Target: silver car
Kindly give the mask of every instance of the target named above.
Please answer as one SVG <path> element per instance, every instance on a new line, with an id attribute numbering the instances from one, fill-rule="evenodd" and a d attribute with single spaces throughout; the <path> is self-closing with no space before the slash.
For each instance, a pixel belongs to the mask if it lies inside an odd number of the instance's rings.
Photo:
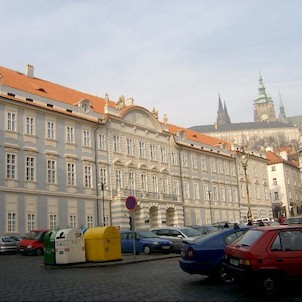
<path id="1" fill-rule="evenodd" d="M 0 236 L 0 253 L 17 253 L 18 251 L 18 244 L 12 237 L 8 236 Z"/>
<path id="2" fill-rule="evenodd" d="M 197 230 L 191 227 L 184 226 L 182 227 L 164 227 L 152 228 L 151 231 L 158 235 L 158 236 L 162 238 L 167 239 L 173 242 L 174 252 L 179 253 L 181 252 L 181 248 L 183 244 L 183 240 L 190 241 L 191 241 L 202 234 Z"/>

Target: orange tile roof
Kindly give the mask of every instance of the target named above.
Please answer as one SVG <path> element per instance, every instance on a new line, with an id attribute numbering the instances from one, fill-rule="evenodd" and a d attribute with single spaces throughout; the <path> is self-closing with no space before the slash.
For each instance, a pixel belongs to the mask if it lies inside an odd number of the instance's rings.
<path id="1" fill-rule="evenodd" d="M 44 97 L 69 104 L 74 105 L 82 99 L 88 99 L 92 104 L 92 108 L 96 113 L 104 114 L 104 107 L 106 100 L 102 98 L 85 93 L 47 81 L 40 79 L 35 77 L 31 78 L 22 73 L 0 66 L 0 83 L 6 86 L 20 90 L 25 91 L 32 94 Z M 108 106 L 115 106 L 114 102 L 110 101 Z"/>
<path id="2" fill-rule="evenodd" d="M 291 165 L 295 167 L 298 167 L 298 162 L 294 161 L 291 162 L 284 159 L 280 156 L 271 151 L 267 151 L 266 154 L 266 156 L 268 160 L 268 165 L 280 163 L 285 163 Z"/>
<path id="3" fill-rule="evenodd" d="M 45 97 L 60 102 L 66 103 L 71 105 L 75 105 L 82 99 L 86 99 L 90 101 L 92 105 L 92 109 L 97 113 L 104 114 L 104 108 L 106 101 L 105 99 L 75 90 L 67 87 L 34 77 L 29 77 L 22 73 L 0 66 L 0 83 L 6 86 L 35 95 Z M 230 151 L 231 143 L 226 141 L 184 128 L 172 124 L 168 124 L 168 129 L 172 134 L 176 134 L 177 131 L 181 130 L 185 131 L 187 139 L 208 145 L 218 147 L 223 143 L 224 143 Z M 130 108 L 134 105 L 130 105 L 120 111 L 121 116 Z M 115 107 L 115 102 L 109 101 L 109 107 Z"/>
<path id="4" fill-rule="evenodd" d="M 174 125 L 170 124 L 167 124 L 169 130 L 172 134 L 176 134 L 177 132 L 181 130 L 185 132 L 186 134 L 186 138 L 189 140 L 195 141 L 197 142 L 206 144 L 212 146 L 219 147 L 222 143 L 226 144 L 227 147 L 230 151 L 231 147 L 231 143 L 227 141 L 210 136 L 205 134 L 188 129 L 179 127 L 179 126 Z"/>

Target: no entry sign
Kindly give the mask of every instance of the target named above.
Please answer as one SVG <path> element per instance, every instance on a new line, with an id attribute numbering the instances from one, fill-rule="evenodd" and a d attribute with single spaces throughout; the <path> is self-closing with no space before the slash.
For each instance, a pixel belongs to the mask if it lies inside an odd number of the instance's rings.
<path id="1" fill-rule="evenodd" d="M 135 197 L 133 196 L 128 196 L 126 200 L 126 206 L 129 211 L 130 209 L 130 211 L 135 209 L 137 205 L 137 202 Z"/>

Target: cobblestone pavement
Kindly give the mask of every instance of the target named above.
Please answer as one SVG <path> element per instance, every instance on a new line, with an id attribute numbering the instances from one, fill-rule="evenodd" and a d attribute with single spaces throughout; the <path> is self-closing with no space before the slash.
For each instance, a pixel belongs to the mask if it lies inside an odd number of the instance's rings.
<path id="1" fill-rule="evenodd" d="M 52 269 L 43 265 L 44 260 L 43 256 L 24 256 L 18 255 L 0 255 L 0 276 L 1 288 L 0 301 L 259 301 L 259 297 L 254 297 L 243 292 L 234 285 L 215 283 L 205 276 L 189 275 L 183 272 L 178 265 L 178 255 L 140 255 L 135 257 L 131 255 L 123 256 L 123 261 L 111 263 L 91 263 L 79 265 L 65 265 Z M 270 301 L 302 301 L 302 295 L 298 286 L 293 286 L 284 293 Z"/>

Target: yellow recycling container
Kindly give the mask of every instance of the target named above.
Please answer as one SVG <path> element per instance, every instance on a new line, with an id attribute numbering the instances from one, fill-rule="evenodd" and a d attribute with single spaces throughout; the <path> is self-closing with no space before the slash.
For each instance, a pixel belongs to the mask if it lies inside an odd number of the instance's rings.
<path id="1" fill-rule="evenodd" d="M 120 233 L 117 227 L 111 226 L 106 226 L 100 227 L 89 228 L 85 231 L 84 235 L 85 243 L 85 247 L 86 261 L 96 262 L 100 262 L 118 260 L 122 260 L 121 247 Z"/>

